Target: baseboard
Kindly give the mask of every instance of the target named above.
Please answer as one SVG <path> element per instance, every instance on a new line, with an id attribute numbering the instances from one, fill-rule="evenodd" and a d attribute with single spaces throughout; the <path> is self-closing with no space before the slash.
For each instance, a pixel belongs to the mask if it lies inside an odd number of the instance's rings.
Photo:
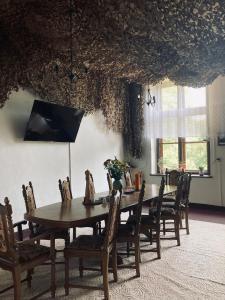
<path id="1" fill-rule="evenodd" d="M 220 211 L 224 211 L 225 213 L 225 207 L 213 205 L 206 204 L 194 203 L 190 203 L 189 206 L 195 208 L 204 209 L 208 209 L 218 211 L 218 210 Z"/>

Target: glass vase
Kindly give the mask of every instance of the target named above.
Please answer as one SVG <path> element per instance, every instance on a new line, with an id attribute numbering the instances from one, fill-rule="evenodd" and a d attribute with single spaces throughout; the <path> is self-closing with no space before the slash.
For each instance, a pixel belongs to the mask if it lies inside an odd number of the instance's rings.
<path id="1" fill-rule="evenodd" d="M 122 190 L 122 186 L 121 179 L 114 179 L 113 184 L 113 189 L 116 190 L 121 191 Z"/>

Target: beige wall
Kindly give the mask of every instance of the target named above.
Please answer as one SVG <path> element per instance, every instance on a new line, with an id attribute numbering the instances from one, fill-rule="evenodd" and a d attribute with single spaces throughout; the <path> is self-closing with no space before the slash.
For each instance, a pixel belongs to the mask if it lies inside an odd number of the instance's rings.
<path id="1" fill-rule="evenodd" d="M 212 205 L 225 206 L 225 146 L 217 146 L 217 140 L 216 136 L 218 131 L 221 131 L 221 127 L 225 126 L 225 120 L 218 121 L 219 117 L 218 110 L 217 111 L 214 109 L 214 105 L 215 101 L 221 105 L 220 109 L 225 112 L 225 77 L 218 77 L 207 89 L 208 98 L 209 106 L 209 118 L 211 153 L 211 174 L 213 178 L 193 178 L 191 188 L 190 201 L 194 203 L 210 204 Z M 146 180 L 152 183 L 160 183 L 160 177 L 153 176 L 149 176 L 151 168 L 151 156 L 150 145 L 148 141 L 144 138 L 144 151 L 145 153 L 143 159 L 139 160 L 131 160 L 144 171 Z M 221 160 L 220 162 L 215 159 L 220 158 Z M 224 117 L 221 119 L 225 119 L 225 115 Z"/>
<path id="2" fill-rule="evenodd" d="M 30 179 L 34 186 L 37 205 L 41 206 L 61 200 L 58 188 L 58 178 L 64 178 L 69 175 L 69 143 L 39 142 L 24 142 L 23 138 L 25 126 L 30 114 L 34 98 L 34 96 L 26 91 L 20 90 L 13 93 L 3 109 L 0 110 L 0 199 L 1 203 L 5 196 L 9 197 L 13 206 L 14 216 L 14 221 L 22 220 L 25 209 L 21 191 L 21 187 L 23 183 L 27 184 Z M 72 185 L 74 196 L 83 195 L 85 186 L 84 172 L 87 167 L 92 171 L 95 182 L 96 191 L 103 191 L 107 190 L 106 172 L 103 166 L 104 160 L 115 155 L 121 159 L 123 155 L 122 140 L 121 136 L 105 129 L 104 120 L 100 112 L 90 116 L 83 118 L 76 142 L 71 144 L 71 163 Z"/>

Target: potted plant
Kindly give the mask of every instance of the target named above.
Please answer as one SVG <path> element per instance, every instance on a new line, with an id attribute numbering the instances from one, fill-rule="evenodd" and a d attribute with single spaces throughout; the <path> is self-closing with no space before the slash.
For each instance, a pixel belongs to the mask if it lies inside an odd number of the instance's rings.
<path id="1" fill-rule="evenodd" d="M 114 179 L 113 184 L 113 188 L 117 190 L 121 190 L 122 189 L 122 185 L 121 180 L 124 173 L 129 167 L 128 164 L 120 161 L 115 157 L 115 159 L 107 159 L 104 163 L 105 169 L 107 169 L 111 177 Z"/>
<path id="2" fill-rule="evenodd" d="M 199 175 L 202 176 L 204 175 L 204 167 L 203 166 L 199 166 Z"/>

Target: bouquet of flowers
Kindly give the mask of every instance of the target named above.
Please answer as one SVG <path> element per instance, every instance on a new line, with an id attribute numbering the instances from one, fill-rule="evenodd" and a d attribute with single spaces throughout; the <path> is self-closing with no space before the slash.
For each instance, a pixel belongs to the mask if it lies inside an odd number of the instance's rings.
<path id="1" fill-rule="evenodd" d="M 115 159 L 114 160 L 110 159 L 107 159 L 104 163 L 105 169 L 107 169 L 110 175 L 113 179 L 117 181 L 117 180 L 121 180 L 122 176 L 129 166 L 128 164 L 120 161 L 115 157 Z"/>

